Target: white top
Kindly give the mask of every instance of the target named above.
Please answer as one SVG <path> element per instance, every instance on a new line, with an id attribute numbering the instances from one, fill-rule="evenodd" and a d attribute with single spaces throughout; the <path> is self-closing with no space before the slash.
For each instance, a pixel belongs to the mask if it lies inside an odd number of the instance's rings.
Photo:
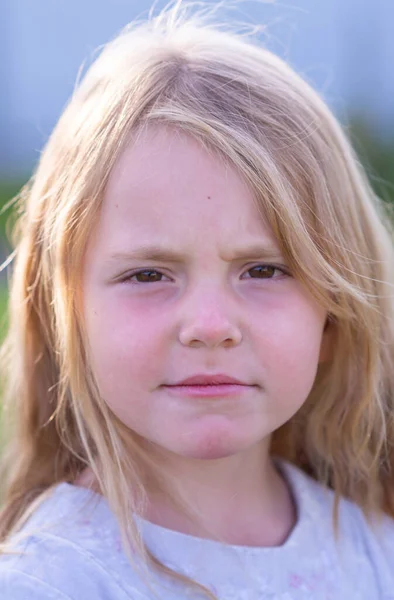
<path id="1" fill-rule="evenodd" d="M 285 543 L 279 547 L 264 548 L 226 545 L 216 541 L 201 539 L 169 530 L 138 519 L 145 541 L 156 556 L 169 566 L 208 586 L 222 600 L 394 600 L 394 520 L 385 517 L 377 528 L 368 526 L 359 508 L 345 499 L 340 504 L 340 536 L 336 544 L 332 527 L 333 493 L 321 486 L 299 469 L 281 461 L 280 466 L 291 488 L 298 509 L 298 521 Z M 62 483 L 57 486 L 50 498 L 44 501 L 22 530 L 28 537 L 17 543 L 25 550 L 22 555 L 7 555 L 0 558 L 0 600 L 137 600 L 201 598 L 170 579 L 152 575 L 152 588 L 148 586 L 141 573 L 129 562 L 122 549 L 118 525 L 104 498 L 80 487 Z"/>

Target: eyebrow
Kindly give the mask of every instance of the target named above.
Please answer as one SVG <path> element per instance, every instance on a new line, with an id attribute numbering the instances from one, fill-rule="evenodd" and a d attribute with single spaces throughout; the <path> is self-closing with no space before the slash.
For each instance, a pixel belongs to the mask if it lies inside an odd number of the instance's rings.
<path id="1" fill-rule="evenodd" d="M 114 252 L 109 257 L 109 261 L 147 260 L 157 262 L 179 263 L 184 262 L 186 255 L 179 250 L 154 244 L 156 245 L 143 245 L 127 252 Z M 236 260 L 248 259 L 283 260 L 282 252 L 277 248 L 270 246 L 261 246 L 261 244 L 254 244 L 243 248 L 234 249 L 232 254 L 223 259 L 229 262 Z"/>

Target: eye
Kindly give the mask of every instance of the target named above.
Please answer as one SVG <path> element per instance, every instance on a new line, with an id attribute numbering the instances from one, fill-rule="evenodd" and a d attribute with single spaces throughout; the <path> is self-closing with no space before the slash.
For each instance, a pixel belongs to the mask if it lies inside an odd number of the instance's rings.
<path id="1" fill-rule="evenodd" d="M 162 281 L 162 277 L 165 277 L 162 273 L 154 269 L 144 269 L 137 272 L 128 275 L 121 281 L 132 281 L 136 283 L 156 283 Z"/>
<path id="2" fill-rule="evenodd" d="M 246 273 L 250 274 L 246 279 L 277 279 L 288 275 L 288 273 L 284 267 L 268 264 L 260 264 L 250 268 Z M 165 275 L 156 269 L 148 269 L 142 269 L 136 272 L 127 275 L 120 281 L 125 282 L 131 282 L 136 284 L 157 283 L 162 282 Z"/>
<path id="3" fill-rule="evenodd" d="M 261 264 L 255 266 L 251 268 L 246 272 L 251 276 L 246 278 L 261 279 L 276 279 L 280 277 L 288 275 L 288 272 L 284 268 L 275 265 L 267 264 Z"/>

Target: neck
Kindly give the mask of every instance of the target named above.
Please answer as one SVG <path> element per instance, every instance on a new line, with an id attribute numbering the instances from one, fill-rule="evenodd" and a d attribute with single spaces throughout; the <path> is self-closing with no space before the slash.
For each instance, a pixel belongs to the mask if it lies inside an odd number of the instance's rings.
<path id="1" fill-rule="evenodd" d="M 281 475 L 276 469 L 269 455 L 268 443 L 264 442 L 234 456 L 219 459 L 205 460 L 185 458 L 169 453 L 160 452 L 161 478 L 166 483 L 171 482 L 169 486 L 174 494 L 149 486 L 149 503 L 143 518 L 165 528 L 201 538 L 217 539 L 228 544 L 244 546 L 278 546 L 284 543 L 296 522 L 296 511 L 289 488 Z M 90 469 L 86 469 L 76 480 L 74 484 L 85 487 L 96 488 L 95 478 Z M 182 497 L 181 503 L 177 502 L 172 496 Z"/>
<path id="2" fill-rule="evenodd" d="M 175 494 L 182 497 L 182 506 L 162 491 L 152 490 L 149 496 L 150 502 L 144 518 L 163 527 L 199 537 L 214 538 L 229 544 L 255 546 L 277 546 L 282 544 L 288 536 L 296 521 L 295 509 L 288 486 L 276 469 L 268 453 L 268 444 L 260 444 L 242 453 L 221 459 L 207 460 L 192 459 L 166 454 L 162 459 L 164 481 L 170 482 Z"/>

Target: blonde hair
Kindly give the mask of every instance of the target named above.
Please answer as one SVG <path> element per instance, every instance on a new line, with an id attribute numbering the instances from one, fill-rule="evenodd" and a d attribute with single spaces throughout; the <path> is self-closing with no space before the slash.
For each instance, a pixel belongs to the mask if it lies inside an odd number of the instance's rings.
<path id="1" fill-rule="evenodd" d="M 79 294 L 80 268 L 87 240 L 98 215 L 109 172 L 130 137 L 149 123 L 164 123 L 197 138 L 208 150 L 219 153 L 241 173 L 253 190 L 258 208 L 268 221 L 295 276 L 301 279 L 328 312 L 334 343 L 333 359 L 320 366 L 311 394 L 299 412 L 273 435 L 272 451 L 300 466 L 336 491 L 336 499 L 346 495 L 367 513 L 384 511 L 394 516 L 393 448 L 394 444 L 394 337 L 393 312 L 394 256 L 392 232 L 384 207 L 374 195 L 344 133 L 320 97 L 280 59 L 249 38 L 212 22 L 210 10 L 191 13 L 187 4 L 175 3 L 156 17 L 129 26 L 103 50 L 78 87 L 49 140 L 34 176 L 19 198 L 20 216 L 14 233 L 15 253 L 9 308 L 9 330 L 3 349 L 6 431 L 12 431 L 5 461 L 4 507 L 0 520 L 0 539 L 5 540 L 19 527 L 29 505 L 59 481 L 72 481 L 89 464 L 121 526 L 126 544 L 134 545 L 156 568 L 172 573 L 148 552 L 128 515 L 144 511 L 146 496 L 142 470 L 149 469 L 160 480 L 158 469 L 136 436 L 117 420 L 101 398 L 88 360 Z"/>

